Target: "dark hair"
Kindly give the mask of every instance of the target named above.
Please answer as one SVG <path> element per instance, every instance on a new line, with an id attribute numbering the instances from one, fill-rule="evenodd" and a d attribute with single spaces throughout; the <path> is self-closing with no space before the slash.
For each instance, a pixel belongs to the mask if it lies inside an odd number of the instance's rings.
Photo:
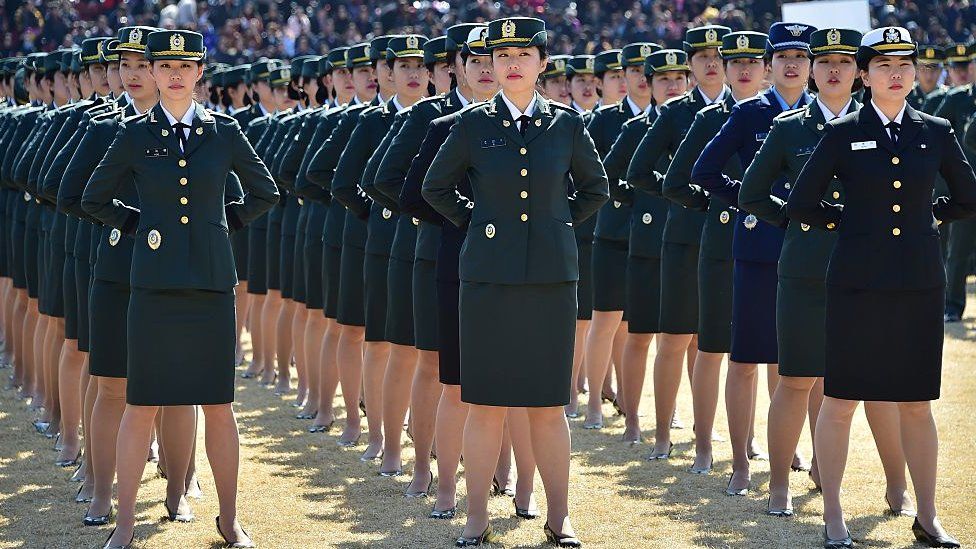
<path id="1" fill-rule="evenodd" d="M 808 91 L 814 93 L 819 93 L 819 90 L 812 73 L 812 66 L 815 61 L 816 57 L 811 57 L 811 72 L 809 77 L 807 87 Z M 851 89 L 852 94 L 856 93 L 864 88 L 862 78 L 858 75 L 856 75 Z"/>
<path id="2" fill-rule="evenodd" d="M 294 77 L 288 84 L 287 88 L 288 98 L 299 101 L 305 98 L 304 92 L 297 81 Z"/>
<path id="3" fill-rule="evenodd" d="M 320 83 L 317 89 L 315 98 L 316 102 L 320 105 L 324 104 L 329 98 L 329 92 L 328 88 Z"/>
<path id="4" fill-rule="evenodd" d="M 857 66 L 859 70 L 866 72 L 868 71 L 870 61 L 876 57 L 881 56 L 881 54 L 872 54 L 864 50 L 859 49 L 856 58 Z M 917 65 L 917 54 L 914 53 L 908 56 L 902 56 L 909 58 L 913 65 Z M 862 53 L 863 50 L 866 53 Z"/>
<path id="5" fill-rule="evenodd" d="M 727 70 L 727 68 L 730 62 L 737 59 L 745 59 L 742 57 L 735 58 L 727 59 L 723 58 L 723 69 Z M 772 60 L 765 55 L 761 58 L 763 61 L 764 65 L 769 65 Z"/>

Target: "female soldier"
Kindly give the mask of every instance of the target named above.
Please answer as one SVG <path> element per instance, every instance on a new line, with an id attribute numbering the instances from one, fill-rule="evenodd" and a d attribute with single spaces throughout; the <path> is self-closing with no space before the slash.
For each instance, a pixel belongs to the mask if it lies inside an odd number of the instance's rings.
<path id="1" fill-rule="evenodd" d="M 460 259 L 460 325 L 462 400 L 470 404 L 464 437 L 469 504 L 467 524 L 456 546 L 476 545 L 492 537 L 487 511 L 488 494 L 507 407 L 528 407 L 533 448 L 548 495 L 547 540 L 562 546 L 579 546 L 568 517 L 569 432 L 563 408 L 569 402 L 578 266 L 573 226 L 593 214 L 608 197 L 606 174 L 581 119 L 560 106 L 549 103 L 535 92 L 535 82 L 546 66 L 544 21 L 530 18 L 509 18 L 490 22 L 486 41 L 503 90 L 494 100 L 459 114 L 451 134 L 436 156 L 424 181 L 423 196 L 436 210 L 459 226 L 469 226 L 470 234 Z M 456 192 L 457 182 L 468 174 L 476 203 Z M 571 175 L 576 190 L 572 198 L 566 195 L 566 178 Z M 524 183 L 498 186 L 499 181 Z M 497 378 L 513 381 L 499 386 Z"/>
<path id="2" fill-rule="evenodd" d="M 601 372 L 608 378 L 608 367 L 597 367 L 596 362 L 607 364 L 612 360 L 617 368 L 622 369 L 622 341 L 618 336 L 626 337 L 627 328 L 624 311 L 626 298 L 626 267 L 631 208 L 616 199 L 604 205 L 597 213 L 593 244 L 593 317 L 585 342 L 584 360 L 588 365 L 585 369 L 588 376 L 592 370 L 593 377 L 589 379 L 589 387 L 604 387 L 604 378 L 598 378 Z M 626 45 L 610 65 L 602 52 L 596 59 L 595 72 L 601 75 L 606 98 L 606 90 L 615 87 L 616 77 L 607 76 L 614 73 L 623 79 L 627 93 L 616 103 L 610 103 L 594 112 L 588 128 L 598 152 L 605 161 L 625 122 L 646 112 L 653 100 L 651 89 L 643 70 L 644 60 L 649 54 L 662 48 L 655 43 L 635 43 Z M 578 393 L 573 390 L 566 415 L 571 418 L 578 417 Z M 621 372 L 617 370 L 618 388 L 617 397 L 626 403 L 621 390 Z M 613 187 L 619 184 L 617 179 L 611 179 Z"/>
<path id="3" fill-rule="evenodd" d="M 696 452 L 695 461 L 688 471 L 694 474 L 707 474 L 712 468 L 712 439 L 719 440 L 713 433 L 714 418 L 718 401 L 720 367 L 730 345 L 732 272 L 732 226 L 729 222 L 736 211 L 720 199 L 710 199 L 699 187 L 689 184 L 694 163 L 706 145 L 720 130 L 737 102 L 753 97 L 758 93 L 765 73 L 764 55 L 767 35 L 748 31 L 727 33 L 722 39 L 721 53 L 729 92 L 723 101 L 701 109 L 675 153 L 662 186 L 662 194 L 670 201 L 690 209 L 707 212 L 701 233 L 698 261 L 698 345 L 692 376 L 692 389 L 695 431 L 704 435 L 695 437 Z M 731 159 L 723 172 L 737 178 L 742 177 L 738 159 Z"/>
<path id="4" fill-rule="evenodd" d="M 599 103 L 600 99 L 598 92 L 598 79 L 594 73 L 595 65 L 595 57 L 591 55 L 578 55 L 569 59 L 566 64 L 566 76 L 571 100 L 570 107 L 581 114 L 591 113 Z"/>
<path id="5" fill-rule="evenodd" d="M 118 135 L 86 187 L 82 206 L 88 214 L 135 237 L 131 276 L 132 290 L 127 327 L 129 386 L 118 446 L 119 506 L 118 526 L 105 544 L 110 547 L 129 546 L 134 535 L 136 494 L 145 464 L 143 452 L 159 405 L 203 404 L 206 421 L 207 445 L 221 508 L 215 526 L 227 543 L 238 547 L 254 545 L 235 519 L 239 445 L 232 406 L 234 386 L 234 298 L 232 290 L 236 277 L 227 229 L 242 227 L 272 206 L 278 196 L 273 180 L 231 117 L 209 113 L 192 100 L 193 86 L 202 75 L 203 35 L 185 31 L 159 31 L 148 34 L 146 51 L 160 94 L 160 104 L 144 115 L 121 124 Z M 224 184 L 231 169 L 239 176 L 248 199 L 224 205 Z M 119 188 L 131 177 L 138 193 L 139 211 L 118 200 Z M 159 186 L 160 177 L 176 181 L 172 186 Z M 184 343 L 177 347 L 171 345 L 172 340 Z"/>
<path id="6" fill-rule="evenodd" d="M 767 364 L 770 391 L 776 386 L 778 356 L 775 336 L 776 300 L 776 267 L 783 236 L 783 229 L 760 221 L 753 215 L 739 212 L 733 238 L 734 255 L 732 341 L 726 388 L 726 402 L 733 453 L 733 473 L 726 491 L 727 495 L 746 495 L 749 490 L 750 437 L 755 413 L 757 363 Z M 761 142 L 767 135 L 773 119 L 781 112 L 809 104 L 810 98 L 806 91 L 810 68 L 809 53 L 809 36 L 816 28 L 796 23 L 775 23 L 770 29 L 766 52 L 772 72 L 773 87 L 762 95 L 736 105 L 724 126 L 703 151 L 692 172 L 692 182 L 732 205 L 738 204 L 739 182 L 730 179 L 722 171 L 731 157 L 737 155 L 744 166 L 751 162 Z"/>
<path id="7" fill-rule="evenodd" d="M 697 347 L 696 335 L 697 329 L 697 249 L 703 217 L 701 213 L 670 203 L 663 225 L 662 245 L 658 251 L 660 259 L 660 309 L 649 314 L 658 314 L 659 343 L 654 365 L 656 424 L 655 446 L 650 457 L 654 459 L 667 459 L 671 451 L 670 431 L 676 408 L 677 391 L 680 384 L 683 358 L 691 367 Z M 708 26 L 690 29 L 686 33 L 683 49 L 688 56 L 688 63 L 697 83 L 696 89 L 662 109 L 660 117 L 648 131 L 637 150 L 628 172 L 628 183 L 655 196 L 661 196 L 660 182 L 654 177 L 648 177 L 660 158 L 673 156 L 692 123 L 697 112 L 706 106 L 723 100 L 728 93 L 718 49 L 722 44 L 722 37 L 732 31 L 727 27 Z M 628 433 L 627 440 L 640 440 L 637 410 L 642 386 L 644 367 L 643 362 L 631 371 L 635 376 L 628 379 L 638 392 L 627 397 L 633 408 L 633 419 L 628 419 L 637 431 Z M 646 356 L 642 348 L 638 356 Z M 644 218 L 642 222 L 655 222 Z"/>
<path id="8" fill-rule="evenodd" d="M 859 401 L 896 401 L 899 411 L 902 443 L 915 490 L 919 513 L 912 528 L 916 540 L 931 547 L 959 547 L 959 543 L 945 532 L 936 515 L 935 497 L 938 442 L 930 401 L 939 398 L 943 339 L 942 314 L 945 273 L 940 254 L 937 225 L 976 214 L 976 179 L 947 121 L 917 112 L 905 102 L 915 76 L 916 45 L 904 27 L 874 29 L 863 37 L 856 56 L 861 78 L 871 92 L 870 105 L 832 122 L 798 177 L 786 208 L 789 219 L 840 233 L 827 269 L 825 396 L 815 437 L 824 496 L 825 547 L 852 547 L 840 503 L 841 483 L 846 463 L 851 417 Z M 823 200 L 835 177 L 844 190 L 844 207 Z M 944 176 L 952 197 L 940 196 L 932 203 L 935 174 Z"/>
<path id="9" fill-rule="evenodd" d="M 822 381 L 824 366 L 824 308 L 825 289 L 823 281 L 830 252 L 837 240 L 829 231 L 812 230 L 808 224 L 788 224 L 778 268 L 777 313 L 777 332 L 780 380 L 769 407 L 768 434 L 770 458 L 770 497 L 767 514 L 789 517 L 794 512 L 789 494 L 789 467 L 809 408 L 812 435 L 822 399 Z M 825 124 L 861 107 L 850 96 L 857 75 L 854 57 L 862 37 L 860 32 L 844 29 L 824 29 L 811 34 L 812 74 L 811 89 L 817 92 L 817 100 L 803 109 L 778 116 L 767 138 L 743 178 L 738 202 L 744 210 L 775 226 L 787 225 L 784 197 L 771 194 L 775 182 L 785 175 L 787 182 L 784 187 L 791 185 L 823 134 Z M 907 497 L 904 458 L 899 437 L 896 407 L 888 403 L 871 403 L 865 407 L 888 479 L 887 502 L 893 513 L 915 514 Z M 835 182 L 824 198 L 833 201 L 841 199 L 841 188 Z M 813 469 L 810 475 L 819 482 L 819 474 Z"/>
<path id="10" fill-rule="evenodd" d="M 566 70 L 567 63 L 571 56 L 567 55 L 554 55 L 548 58 L 546 69 L 541 75 L 537 87 L 537 91 L 550 101 L 554 101 L 566 106 L 569 106 L 572 101 L 567 81 Z"/>

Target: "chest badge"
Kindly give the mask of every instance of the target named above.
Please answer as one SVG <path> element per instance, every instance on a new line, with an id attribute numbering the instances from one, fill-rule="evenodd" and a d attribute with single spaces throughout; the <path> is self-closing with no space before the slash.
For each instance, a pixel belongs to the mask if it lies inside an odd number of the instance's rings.
<path id="1" fill-rule="evenodd" d="M 490 239 L 494 238 L 496 231 L 495 226 L 492 224 L 488 224 L 485 228 L 485 233 L 486 237 Z"/>
<path id="2" fill-rule="evenodd" d="M 116 246 L 120 240 L 121 236 L 121 232 L 117 228 L 113 228 L 110 233 L 108 241 L 110 246 Z"/>
<path id="3" fill-rule="evenodd" d="M 161 243 L 161 235 L 158 230 L 153 229 L 148 233 L 147 240 L 148 245 L 152 250 L 156 250 L 160 247 Z"/>
<path id="4" fill-rule="evenodd" d="M 731 217 L 730 213 L 726 210 L 727 211 L 722 211 L 720 214 L 719 219 L 722 224 L 726 224 L 730 222 Z"/>
<path id="5" fill-rule="evenodd" d="M 810 225 L 803 223 L 802 222 L 800 226 L 802 231 L 806 232 L 810 230 Z"/>
<path id="6" fill-rule="evenodd" d="M 651 224 L 653 220 L 653 216 L 649 213 L 644 213 L 641 218 L 643 223 L 643 224 L 647 225 Z"/>
<path id="7" fill-rule="evenodd" d="M 749 230 L 753 230 L 758 224 L 758 220 L 756 216 L 752 214 L 746 216 L 742 224 Z"/>
<path id="8" fill-rule="evenodd" d="M 390 219 L 392 215 L 392 211 L 386 208 L 385 207 L 382 211 L 382 215 L 383 219 Z"/>
<path id="9" fill-rule="evenodd" d="M 622 203 L 618 201 L 614 200 L 616 201 L 613 201 L 613 206 L 615 209 L 619 209 L 622 205 Z"/>

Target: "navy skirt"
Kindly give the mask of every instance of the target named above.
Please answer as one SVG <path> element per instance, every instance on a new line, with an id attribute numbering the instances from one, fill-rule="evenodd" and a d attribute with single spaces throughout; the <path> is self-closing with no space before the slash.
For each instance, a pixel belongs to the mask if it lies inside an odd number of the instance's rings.
<path id="1" fill-rule="evenodd" d="M 364 262 L 365 300 L 365 341 L 370 342 L 386 341 L 386 328 L 388 297 L 388 270 L 390 266 L 390 257 L 371 254 L 365 254 Z"/>
<path id="2" fill-rule="evenodd" d="M 79 351 L 86 352 L 90 351 L 90 328 L 89 305 L 91 285 L 91 269 L 88 257 L 75 257 L 75 286 L 77 293 L 78 314 L 77 316 L 78 322 L 77 335 Z M 81 229 L 78 234 L 82 234 Z"/>
<path id="3" fill-rule="evenodd" d="M 130 296 L 130 288 L 128 284 L 95 279 L 92 284 L 90 303 L 90 324 L 91 336 L 89 362 L 89 374 L 101 377 L 127 378 L 127 321 Z"/>
<path id="4" fill-rule="evenodd" d="M 65 319 L 65 339 L 74 340 L 78 339 L 78 299 L 76 286 L 75 271 L 76 265 L 75 258 L 68 256 L 65 261 L 62 274 L 63 282 L 64 317 Z"/>
<path id="5" fill-rule="evenodd" d="M 237 278 L 242 281 L 248 280 L 249 272 L 249 249 L 250 231 L 249 227 L 245 227 L 235 232 L 230 236 L 234 258 Z"/>
<path id="6" fill-rule="evenodd" d="M 267 245 L 268 241 L 267 230 L 262 228 L 251 227 L 248 231 L 248 248 L 247 267 L 248 293 L 260 295 L 267 294 L 267 278 L 268 274 L 267 259 Z"/>
<path id="7" fill-rule="evenodd" d="M 460 369 L 460 343 L 459 300 L 460 286 L 458 282 L 443 281 L 437 280 L 437 287 L 439 365 L 439 380 L 441 384 L 457 386 L 461 384 Z"/>
<path id="8" fill-rule="evenodd" d="M 266 286 L 268 290 L 281 290 L 281 278 L 280 274 L 281 248 L 282 239 L 280 223 L 276 223 L 269 220 L 268 227 L 266 233 Z"/>
<path id="9" fill-rule="evenodd" d="M 14 288 L 21 289 L 27 289 L 26 269 L 25 262 L 26 248 L 24 244 L 26 235 L 25 226 L 23 222 L 13 221 L 10 238 L 12 263 L 11 267 L 13 283 Z"/>
<path id="10" fill-rule="evenodd" d="M 480 405 L 515 407 L 554 407 L 568 404 L 570 397 L 577 312 L 577 282 L 514 285 L 468 282 L 462 282 L 460 297 L 461 396 L 463 402 Z"/>
<path id="11" fill-rule="evenodd" d="M 314 310 L 322 310 L 324 306 L 323 287 L 323 247 L 321 241 L 313 238 L 306 238 L 304 249 L 304 259 L 303 263 L 304 269 L 304 281 L 305 289 L 304 302 L 307 309 Z"/>
<path id="12" fill-rule="evenodd" d="M 751 364 L 778 364 L 778 351 L 776 333 L 777 264 L 734 260 L 733 272 L 732 340 L 730 354 L 730 361 Z"/>
<path id="13" fill-rule="evenodd" d="M 578 290 L 577 303 L 578 301 L 577 320 L 588 320 L 592 319 L 593 304 L 593 267 L 592 262 L 593 244 L 589 241 L 583 241 L 577 240 L 579 280 L 577 284 Z"/>
<path id="14" fill-rule="evenodd" d="M 322 267 L 322 285 L 324 304 L 324 316 L 327 318 L 336 319 L 338 314 L 341 264 L 341 248 L 333 246 L 327 244 L 323 244 L 322 252 L 323 254 Z"/>
<path id="15" fill-rule="evenodd" d="M 731 347 L 733 264 L 731 260 L 714 259 L 699 257 L 698 274 L 699 312 L 698 317 L 698 349 L 703 352 L 714 353 L 728 353 Z"/>
<path id="16" fill-rule="evenodd" d="M 305 265 L 305 248 L 306 236 L 303 230 L 300 230 L 295 239 L 294 256 L 294 267 L 292 289 L 292 298 L 295 302 L 304 304 L 306 300 Z"/>
<path id="17" fill-rule="evenodd" d="M 593 243 L 592 250 L 593 308 L 597 311 L 624 311 L 626 303 L 626 280 L 628 249 L 628 242 L 596 238 Z"/>
<path id="18" fill-rule="evenodd" d="M 628 332 L 638 334 L 651 334 L 660 332 L 661 270 L 661 258 L 651 258 L 636 256 L 629 256 L 627 266 L 627 298 L 626 309 L 628 317 Z"/>
<path id="19" fill-rule="evenodd" d="M 386 340 L 394 344 L 414 347 L 415 341 L 413 314 L 413 276 L 414 266 L 412 261 L 407 261 L 391 258 L 389 262 L 387 296 L 388 294 L 387 313 L 385 328 Z"/>
<path id="20" fill-rule="evenodd" d="M 199 405 L 232 403 L 234 399 L 236 330 L 235 325 L 235 297 L 233 291 L 167 290 L 132 288 L 128 316 L 128 362 L 127 403 L 135 405 Z"/>
<path id="21" fill-rule="evenodd" d="M 698 264 L 699 246 L 665 241 L 662 246 L 661 270 L 661 294 L 660 327 L 661 332 L 671 334 L 696 334 L 698 329 Z"/>
<path id="22" fill-rule="evenodd" d="M 28 296 L 35 299 L 39 297 L 39 275 L 42 245 L 40 241 L 40 235 L 39 230 L 33 227 L 25 226 L 25 238 L 23 243 L 24 249 L 24 266 L 26 274 Z"/>
<path id="23" fill-rule="evenodd" d="M 338 296 L 337 321 L 340 325 L 355 326 L 366 326 L 365 309 L 364 270 L 365 253 L 364 249 L 348 245 L 344 245 L 341 250 Z"/>
<path id="24" fill-rule="evenodd" d="M 777 332 L 779 363 L 778 369 L 780 375 L 794 377 L 823 377 L 825 369 L 825 343 L 826 287 L 823 280 L 779 277 L 777 299 Z"/>
<path id="25" fill-rule="evenodd" d="M 284 299 L 292 299 L 294 294 L 294 276 L 296 268 L 295 261 L 296 260 L 295 253 L 296 237 L 293 235 L 283 235 L 281 237 L 280 248 L 279 271 L 279 279 L 281 294 Z"/>
<path id="26" fill-rule="evenodd" d="M 417 259 L 413 265 L 412 280 L 414 337 L 416 349 L 426 351 L 438 351 L 438 328 L 436 268 L 436 261 Z"/>

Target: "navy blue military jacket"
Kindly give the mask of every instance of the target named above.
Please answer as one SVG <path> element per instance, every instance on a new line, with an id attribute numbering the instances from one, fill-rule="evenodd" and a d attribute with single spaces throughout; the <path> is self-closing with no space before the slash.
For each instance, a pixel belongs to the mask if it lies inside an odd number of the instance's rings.
<path id="1" fill-rule="evenodd" d="M 940 222 L 976 216 L 976 176 L 959 145 L 952 127 L 947 120 L 920 113 L 908 105 L 905 111 L 897 144 L 893 144 L 872 105 L 866 105 L 858 111 L 827 123 L 827 131 L 800 173 L 787 202 L 787 214 L 791 219 L 839 233 L 838 241 L 831 254 L 826 280 L 829 285 L 872 290 L 919 290 L 943 287 L 945 279 L 938 229 Z M 831 204 L 822 199 L 835 176 L 844 189 L 844 206 Z M 943 175 L 952 197 L 941 196 L 932 201 L 937 174 Z"/>
<path id="2" fill-rule="evenodd" d="M 738 206 L 738 196 L 741 182 L 723 173 L 729 159 L 737 154 L 744 168 L 751 163 L 770 131 L 774 118 L 783 111 L 772 89 L 762 94 L 737 104 L 721 130 L 704 149 L 692 172 L 692 183 L 708 191 L 711 196 L 720 198 L 732 206 Z M 733 259 L 769 263 L 778 263 L 785 231 L 740 210 L 737 214 L 733 237 Z M 784 199 L 788 196 L 785 177 L 777 181 L 771 188 L 771 194 Z M 804 106 L 810 102 L 809 96 L 804 95 L 800 102 Z"/>
<path id="3" fill-rule="evenodd" d="M 522 136 L 499 92 L 493 100 L 460 113 L 450 135 L 436 155 L 423 184 L 422 195 L 433 207 L 459 227 L 468 227 L 468 233 L 460 259 L 460 279 L 466 281 L 506 284 L 545 284 L 578 280 L 578 254 L 574 227 L 589 219 L 609 197 L 607 176 L 581 116 L 536 95 L 533 114 Z M 459 195 L 456 184 L 466 175 L 471 179 L 472 197 Z M 570 180 L 575 190 L 574 196 L 566 196 Z"/>
<path id="4" fill-rule="evenodd" d="M 82 200 L 82 209 L 97 219 L 135 237 L 130 283 L 134 287 L 170 289 L 182 288 L 227 291 L 238 282 L 228 231 L 241 228 L 271 208 L 279 197 L 274 181 L 233 118 L 206 110 L 194 103 L 195 115 L 185 150 L 181 150 L 180 143 L 159 104 L 148 113 L 121 122 L 116 138 L 86 185 Z M 227 204 L 225 200 L 226 181 L 231 170 L 237 174 L 246 193 L 244 200 Z M 120 188 L 128 181 L 133 181 L 138 194 L 139 208 L 129 206 L 117 199 Z"/>

